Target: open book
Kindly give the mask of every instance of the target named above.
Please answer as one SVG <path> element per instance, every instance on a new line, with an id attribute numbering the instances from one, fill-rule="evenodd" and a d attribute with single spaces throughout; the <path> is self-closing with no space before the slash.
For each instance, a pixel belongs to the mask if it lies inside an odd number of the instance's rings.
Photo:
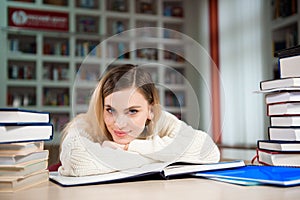
<path id="1" fill-rule="evenodd" d="M 139 168 L 127 169 L 129 170 L 98 175 L 79 177 L 72 177 L 62 176 L 57 172 L 50 172 L 50 180 L 63 186 L 73 186 L 93 184 L 107 183 L 116 182 L 124 182 L 132 180 L 139 180 L 139 178 L 147 179 L 147 177 L 158 177 L 161 179 L 167 179 L 171 177 L 198 172 L 216 170 L 223 169 L 227 169 L 246 166 L 245 165 L 244 161 L 233 161 L 229 162 L 222 162 L 210 164 L 202 164 L 180 163 L 167 164 L 165 163 L 155 163 L 143 166 Z"/>

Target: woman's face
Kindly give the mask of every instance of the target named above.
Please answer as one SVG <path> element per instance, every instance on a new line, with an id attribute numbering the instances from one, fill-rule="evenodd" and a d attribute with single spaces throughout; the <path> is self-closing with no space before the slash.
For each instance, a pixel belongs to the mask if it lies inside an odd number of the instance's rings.
<path id="1" fill-rule="evenodd" d="M 114 142 L 121 144 L 127 144 L 129 143 L 140 135 L 144 129 L 147 119 L 151 119 L 151 107 L 147 101 L 144 97 L 139 91 L 134 88 L 130 88 L 115 92 L 104 98 L 104 121 L 108 130 L 112 137 Z"/>

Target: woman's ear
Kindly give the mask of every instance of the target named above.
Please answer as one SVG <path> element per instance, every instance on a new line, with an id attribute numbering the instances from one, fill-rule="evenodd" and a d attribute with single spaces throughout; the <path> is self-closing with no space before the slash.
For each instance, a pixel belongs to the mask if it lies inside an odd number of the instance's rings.
<path id="1" fill-rule="evenodd" d="M 153 106 L 151 105 L 149 105 L 148 117 L 147 118 L 148 120 L 152 120 L 154 116 L 153 110 Z"/>

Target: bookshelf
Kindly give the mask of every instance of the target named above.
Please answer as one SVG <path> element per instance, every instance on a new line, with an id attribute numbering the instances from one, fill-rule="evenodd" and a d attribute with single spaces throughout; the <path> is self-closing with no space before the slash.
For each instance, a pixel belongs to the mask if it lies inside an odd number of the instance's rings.
<path id="1" fill-rule="evenodd" d="M 271 23 L 272 45 L 272 55 L 274 55 L 274 52 L 300 44 L 300 18 L 299 14 L 300 8 L 300 0 L 270 0 L 271 12 Z M 273 78 L 279 78 L 277 60 L 275 57 L 273 63 L 274 68 L 273 73 Z"/>
<path id="2" fill-rule="evenodd" d="M 55 128 L 55 136 L 51 144 L 59 144 L 61 130 L 63 126 L 73 115 L 86 111 L 90 95 L 98 79 L 98 75 L 102 73 L 109 62 L 114 58 L 123 55 L 114 63 L 129 63 L 140 64 L 151 62 L 163 64 L 171 67 L 176 71 L 151 65 L 147 68 L 156 82 L 164 83 L 166 87 L 159 87 L 161 102 L 166 109 L 184 120 L 188 121 L 186 114 L 188 107 L 185 81 L 181 76 L 186 74 L 186 67 L 184 59 L 180 56 L 160 49 L 175 49 L 184 55 L 184 48 L 179 34 L 175 32 L 166 30 L 156 32 L 140 31 L 134 40 L 119 38 L 97 46 L 101 42 L 113 35 L 132 28 L 155 27 L 161 27 L 177 31 L 184 32 L 184 0 L 178 0 L 95 0 L 75 1 L 57 0 L 7 0 L 2 3 L 1 14 L 1 32 L 0 39 L 5 48 L 0 49 L 1 75 L 0 103 L 1 107 L 18 107 L 51 112 L 51 120 Z M 34 13 L 34 11 L 62 13 L 68 17 L 68 27 L 64 30 L 52 30 L 21 27 L 14 27 L 9 25 L 9 8 L 20 9 L 26 9 Z M 73 81 L 80 81 L 80 85 L 73 91 Z M 73 96 L 75 104 L 75 113 L 73 113 L 72 102 Z M 90 59 L 84 63 L 83 61 L 88 54 Z"/>

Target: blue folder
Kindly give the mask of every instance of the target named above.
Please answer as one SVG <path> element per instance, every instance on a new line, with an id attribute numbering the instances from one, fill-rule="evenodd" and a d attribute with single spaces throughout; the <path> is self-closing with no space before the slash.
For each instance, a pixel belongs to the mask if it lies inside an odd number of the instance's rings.
<path id="1" fill-rule="evenodd" d="M 273 166 L 262 166 L 248 165 L 248 166 L 231 169 L 223 170 L 211 171 L 195 173 L 194 176 L 198 177 L 202 177 L 209 178 L 215 180 L 220 180 L 225 182 L 234 183 L 234 179 L 238 182 L 248 182 L 252 184 L 256 183 L 256 185 L 263 184 L 279 186 L 293 186 L 300 185 L 300 168 L 293 167 Z"/>

